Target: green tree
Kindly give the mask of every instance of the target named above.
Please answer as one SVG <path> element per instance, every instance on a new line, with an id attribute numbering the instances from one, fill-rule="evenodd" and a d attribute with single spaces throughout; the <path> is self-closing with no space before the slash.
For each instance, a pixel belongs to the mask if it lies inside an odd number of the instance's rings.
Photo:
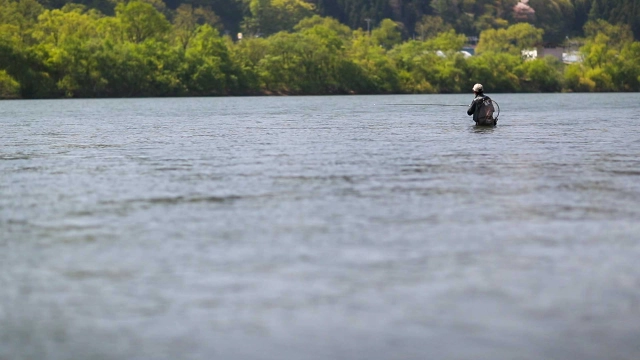
<path id="1" fill-rule="evenodd" d="M 448 31 L 454 29 L 451 25 L 444 22 L 442 18 L 438 16 L 424 15 L 418 23 L 416 24 L 415 29 L 416 35 L 417 33 L 421 40 L 425 40 L 436 36 L 440 33 Z"/>
<path id="2" fill-rule="evenodd" d="M 102 15 L 93 10 L 86 12 L 82 5 L 68 5 L 60 10 L 47 10 L 39 16 L 39 21 L 33 32 L 34 37 L 40 43 L 34 48 L 49 68 L 49 73 L 57 84 L 58 91 L 65 96 L 96 96 L 105 85 L 105 81 L 96 69 L 96 59 L 94 55 L 101 47 L 101 41 L 96 30 L 96 23 Z"/>
<path id="3" fill-rule="evenodd" d="M 485 90 L 493 92 L 516 92 L 520 91 L 520 81 L 516 73 L 516 68 L 523 62 L 520 56 L 507 53 L 499 53 L 485 52 L 481 54 L 467 59 L 468 69 L 468 74 L 467 78 L 474 82 L 480 82 L 485 86 Z"/>
<path id="4" fill-rule="evenodd" d="M 387 50 L 398 44 L 402 41 L 401 37 L 401 33 L 399 27 L 397 23 L 390 19 L 385 19 L 381 21 L 380 25 L 371 32 L 371 36 L 376 43 L 380 45 Z"/>
<path id="5" fill-rule="evenodd" d="M 268 50 L 268 43 L 267 39 L 261 38 L 245 38 L 240 41 L 228 45 L 230 52 L 230 57 L 239 70 L 242 75 L 242 79 L 241 83 L 246 93 L 254 94 L 259 93 L 264 90 L 264 85 L 260 79 L 258 66 L 260 61 L 266 54 Z"/>
<path id="6" fill-rule="evenodd" d="M 250 16 L 246 17 L 243 26 L 244 30 L 250 34 L 265 36 L 281 31 L 290 31 L 300 21 L 306 17 L 312 16 L 314 11 L 314 6 L 303 0 L 247 0 Z"/>
<path id="7" fill-rule="evenodd" d="M 48 67 L 37 53 L 29 48 L 23 48 L 14 44 L 18 42 L 7 41 L 8 36 L 4 35 L 0 32 L 0 69 L 7 73 L 5 80 L 10 88 L 14 85 L 13 80 L 15 80 L 19 85 L 20 98 L 43 98 L 56 96 L 55 91 L 55 83 L 51 78 Z M 14 37 L 14 40 L 18 37 Z"/>
<path id="8" fill-rule="evenodd" d="M 186 94 L 186 89 L 179 77 L 180 72 L 184 65 L 183 51 L 170 46 L 167 42 L 162 42 L 152 39 L 148 39 L 144 42 L 139 44 L 130 42 L 120 43 L 107 42 L 101 50 L 95 56 L 98 63 L 98 69 L 108 84 L 102 96 L 133 97 L 164 96 L 177 96 Z"/>
<path id="9" fill-rule="evenodd" d="M 527 23 L 520 23 L 511 26 L 506 29 L 491 29 L 483 31 L 480 35 L 479 43 L 476 48 L 476 53 L 480 54 L 487 51 L 496 52 L 505 52 L 514 55 L 520 55 L 522 50 L 534 47 L 542 43 L 542 38 L 544 31 L 533 26 Z"/>
<path id="10" fill-rule="evenodd" d="M 84 13 L 84 7 L 78 6 L 70 6 L 59 10 L 48 10 L 42 13 L 39 17 L 38 22 L 34 29 L 34 37 L 38 42 L 39 45 L 53 46 L 60 46 L 68 42 L 78 41 L 84 42 L 97 36 L 96 27 L 95 22 L 102 16 L 94 11 Z"/>
<path id="11" fill-rule="evenodd" d="M 640 42 L 635 41 L 626 44 L 621 50 L 619 55 L 616 59 L 616 70 L 613 75 L 613 81 L 616 86 L 616 90 L 621 91 L 631 91 L 636 92 L 640 91 L 640 60 Z"/>
<path id="12" fill-rule="evenodd" d="M 16 35 L 24 45 L 31 45 L 35 43 L 32 41 L 31 34 L 37 21 L 38 16 L 44 11 L 44 7 L 35 0 L 21 0 L 17 1 L 5 0 L 0 0 L 0 25 L 10 25 L 15 26 L 14 30 Z"/>
<path id="13" fill-rule="evenodd" d="M 590 10 L 588 18 L 591 21 L 602 20 L 612 24 L 621 25 L 628 25 L 635 35 L 636 39 L 640 38 L 640 5 L 637 0 L 593 0 Z"/>
<path id="14" fill-rule="evenodd" d="M 366 89 L 365 92 L 376 93 L 376 92 L 389 93 L 397 92 L 401 90 L 399 74 L 395 65 L 387 55 L 385 49 L 380 46 L 362 30 L 354 31 L 354 39 L 351 46 L 348 50 L 348 56 L 351 61 L 360 68 L 367 81 L 362 83 Z"/>
<path id="15" fill-rule="evenodd" d="M 467 40 L 465 36 L 461 34 L 457 34 L 454 30 L 449 30 L 449 31 L 441 33 L 437 36 L 426 41 L 425 44 L 426 48 L 430 50 L 435 51 L 439 50 L 445 52 L 457 52 L 463 47 Z"/>
<path id="16" fill-rule="evenodd" d="M 318 15 L 312 15 L 314 16 L 302 19 L 299 23 L 294 26 L 294 30 L 300 32 L 311 32 L 323 36 L 339 39 L 341 43 L 346 40 L 350 39 L 352 35 L 352 31 L 349 27 L 330 17 L 322 17 Z"/>
<path id="17" fill-rule="evenodd" d="M 346 93 L 354 90 L 351 85 L 357 77 L 356 74 L 348 74 L 347 68 L 351 68 L 353 64 L 347 57 L 347 49 L 351 46 L 352 32 L 348 27 L 331 18 L 323 18 L 318 15 L 304 19 L 295 26 L 295 30 L 303 35 L 303 41 L 311 46 L 306 60 L 310 73 L 316 76 L 309 85 L 317 92 L 338 93 Z"/>
<path id="18" fill-rule="evenodd" d="M 459 17 L 461 12 L 458 6 L 458 2 L 453 0 L 431 0 L 430 5 L 435 14 L 440 17 L 446 22 L 450 24 L 455 23 L 456 19 Z"/>
<path id="19" fill-rule="evenodd" d="M 584 60 L 580 63 L 570 65 L 565 73 L 565 79 L 568 89 L 575 91 L 638 91 L 639 87 L 640 66 L 637 60 L 640 53 L 640 43 L 633 41 L 633 36 L 629 25 L 613 25 L 603 20 L 589 21 L 585 26 L 586 42 L 580 50 Z"/>
<path id="20" fill-rule="evenodd" d="M 281 32 L 272 36 L 267 39 L 267 47 L 265 55 L 258 63 L 258 72 L 262 81 L 265 85 L 266 91 L 277 93 L 298 93 L 300 89 L 297 79 L 300 69 L 298 65 L 298 52 L 296 48 L 296 44 L 300 39 L 299 35 L 291 34 L 285 32 Z"/>
<path id="21" fill-rule="evenodd" d="M 434 93 L 438 91 L 431 82 L 435 81 L 432 70 L 436 62 L 440 60 L 434 51 L 430 50 L 424 42 L 418 41 L 410 40 L 394 48 L 389 54 L 394 61 L 398 69 L 400 82 L 402 88 L 411 93 Z"/>
<path id="22" fill-rule="evenodd" d="M 454 30 L 441 33 L 436 37 L 423 42 L 409 41 L 393 49 L 390 53 L 400 71 L 403 86 L 410 92 L 433 92 L 448 93 L 459 92 L 466 83 L 467 65 L 464 56 L 458 52 L 466 40 L 466 36 L 456 34 Z"/>
<path id="23" fill-rule="evenodd" d="M 4 70 L 0 70 L 0 99 L 5 99 L 18 98 L 20 91 L 20 87 L 19 83 Z"/>
<path id="24" fill-rule="evenodd" d="M 558 44 L 562 44 L 566 37 L 571 33 L 571 29 L 575 21 L 575 8 L 571 0 L 529 0 L 528 5 L 532 7 L 535 11 L 535 20 L 532 25 L 545 31 L 543 38 L 546 43 Z"/>
<path id="25" fill-rule="evenodd" d="M 580 92 L 584 92 L 595 91 L 596 85 L 594 81 L 585 77 L 584 69 L 581 64 L 569 64 L 565 70 L 564 75 L 565 89 L 572 91 Z"/>
<path id="26" fill-rule="evenodd" d="M 556 58 L 552 56 L 546 56 L 545 58 L 541 58 L 525 61 L 520 65 L 515 68 L 514 72 L 519 78 L 521 86 L 521 90 L 529 92 L 559 92 L 562 88 L 562 63 Z"/>
<path id="27" fill-rule="evenodd" d="M 490 29 L 505 28 L 509 26 L 509 21 L 504 18 L 507 17 L 511 14 L 517 1 L 511 0 L 505 1 L 470 1 L 469 0 L 465 14 L 474 14 L 474 29 L 479 32 Z"/>
<path id="28" fill-rule="evenodd" d="M 187 69 L 183 76 L 184 78 L 183 82 L 192 94 L 197 95 L 226 95 L 237 91 L 239 87 L 239 76 L 237 67 L 232 63 L 227 45 L 216 29 L 207 24 L 199 27 L 195 36 L 186 52 L 186 57 Z"/>
<path id="29" fill-rule="evenodd" d="M 173 34 L 177 42 L 185 49 L 188 47 L 190 41 L 196 36 L 199 26 L 205 24 L 215 27 L 219 22 L 218 16 L 208 8 L 194 8 L 188 4 L 181 4 L 176 10 L 173 20 Z"/>
<path id="30" fill-rule="evenodd" d="M 325 40 L 312 32 L 290 34 L 285 32 L 281 32 L 268 38 L 268 46 L 266 55 L 258 63 L 259 73 L 268 91 L 280 93 L 296 93 L 314 94 L 334 92 L 338 84 L 335 81 L 336 49 L 331 48 Z"/>
<path id="31" fill-rule="evenodd" d="M 170 24 L 162 13 L 157 10 L 151 4 L 137 0 L 134 0 L 127 3 L 119 3 L 116 7 L 116 19 L 118 20 L 126 40 L 135 43 L 141 43 L 148 39 L 153 39 L 160 40 L 170 31 Z"/>

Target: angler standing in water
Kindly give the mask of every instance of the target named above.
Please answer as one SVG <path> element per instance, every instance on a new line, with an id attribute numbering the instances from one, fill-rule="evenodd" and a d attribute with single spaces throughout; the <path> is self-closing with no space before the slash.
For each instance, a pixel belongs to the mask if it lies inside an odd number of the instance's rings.
<path id="1" fill-rule="evenodd" d="M 495 126 L 498 119 L 493 117 L 495 109 L 493 105 L 493 101 L 483 93 L 483 85 L 478 83 L 473 86 L 473 90 L 475 97 L 467 111 L 467 115 L 473 115 L 473 119 L 477 125 L 484 126 Z"/>

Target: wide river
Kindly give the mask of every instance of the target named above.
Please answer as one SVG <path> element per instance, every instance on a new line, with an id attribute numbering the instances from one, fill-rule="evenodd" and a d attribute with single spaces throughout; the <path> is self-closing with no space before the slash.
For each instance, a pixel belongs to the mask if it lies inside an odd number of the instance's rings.
<path id="1" fill-rule="evenodd" d="M 207 98 L 17 101 L 0 101 L 0 360 L 44 359 L 49 360 L 210 360 L 386 360 L 459 360 L 640 359 L 640 93 L 623 94 L 492 94 L 502 111 L 496 128 L 475 128 L 464 106 L 473 95 Z"/>

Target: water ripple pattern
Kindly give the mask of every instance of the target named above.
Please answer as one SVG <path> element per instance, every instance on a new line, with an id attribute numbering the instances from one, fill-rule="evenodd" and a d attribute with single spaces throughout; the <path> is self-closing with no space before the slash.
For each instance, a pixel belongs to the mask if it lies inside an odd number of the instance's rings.
<path id="1" fill-rule="evenodd" d="M 461 106 L 393 106 L 387 104 L 468 104 L 472 95 L 218 98 L 0 101 L 0 360 L 45 359 L 253 359 L 447 359 L 639 359 L 640 347 L 640 94 L 491 94 L 503 110 L 497 128 L 476 128 Z"/>

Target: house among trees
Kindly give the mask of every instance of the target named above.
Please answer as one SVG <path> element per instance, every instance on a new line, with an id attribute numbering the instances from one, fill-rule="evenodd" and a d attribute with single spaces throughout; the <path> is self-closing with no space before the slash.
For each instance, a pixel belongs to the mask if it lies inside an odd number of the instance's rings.
<path id="1" fill-rule="evenodd" d="M 522 50 L 521 52 L 523 59 L 527 60 L 531 60 L 539 58 L 543 58 L 549 56 L 553 57 L 566 64 L 576 63 L 581 61 L 578 51 L 572 50 L 568 47 L 561 47 L 557 46 L 553 47 L 549 46 L 538 46 L 534 48 Z"/>

